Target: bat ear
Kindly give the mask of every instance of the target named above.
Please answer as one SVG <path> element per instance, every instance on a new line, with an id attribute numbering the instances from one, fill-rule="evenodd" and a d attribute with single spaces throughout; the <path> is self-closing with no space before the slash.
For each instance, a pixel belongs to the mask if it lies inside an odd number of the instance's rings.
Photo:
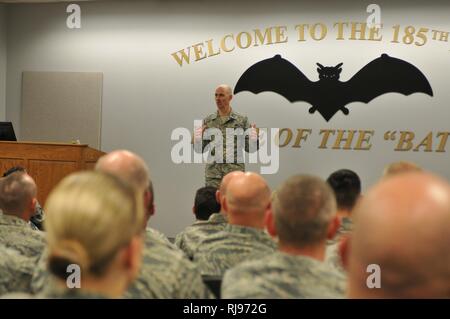
<path id="1" fill-rule="evenodd" d="M 340 63 L 334 67 L 336 68 L 334 69 L 339 69 L 343 64 L 344 63 Z"/>
<path id="2" fill-rule="evenodd" d="M 317 67 L 318 65 L 320 69 L 323 69 L 324 68 L 323 65 L 319 64 L 321 63 L 316 63 Z"/>

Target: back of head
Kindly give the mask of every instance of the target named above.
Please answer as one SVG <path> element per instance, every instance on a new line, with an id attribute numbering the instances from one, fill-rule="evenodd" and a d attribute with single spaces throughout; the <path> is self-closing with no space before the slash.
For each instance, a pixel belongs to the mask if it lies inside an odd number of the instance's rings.
<path id="1" fill-rule="evenodd" d="M 143 208 L 141 196 L 137 196 L 135 189 L 114 176 L 99 172 L 90 171 L 73 174 L 63 179 L 52 192 L 47 200 L 45 208 L 46 214 L 45 227 L 47 231 L 47 238 L 49 249 L 49 268 L 52 273 L 61 279 L 65 279 L 67 266 L 71 264 L 76 264 L 80 266 L 82 273 L 91 275 L 95 277 L 101 277 L 119 250 L 129 243 L 133 237 L 142 230 L 143 218 Z"/>
<path id="2" fill-rule="evenodd" d="M 225 205 L 224 208 L 229 219 L 229 224 L 239 224 L 245 226 L 249 226 L 262 228 L 264 224 L 264 217 L 267 209 L 270 203 L 270 190 L 266 182 L 262 177 L 255 173 L 248 172 L 234 177 L 231 179 L 227 188 L 226 198 L 222 201 L 222 205 Z"/>
<path id="3" fill-rule="evenodd" d="M 220 204 L 216 200 L 216 194 L 217 188 L 208 186 L 207 187 L 203 187 L 197 190 L 195 198 L 194 207 L 194 212 L 198 220 L 207 220 L 214 213 L 218 213 L 220 210 Z"/>
<path id="4" fill-rule="evenodd" d="M 389 177 L 403 173 L 415 172 L 419 172 L 423 170 L 420 167 L 414 163 L 406 161 L 397 161 L 399 162 L 394 162 L 386 166 L 383 172 L 383 178 Z"/>
<path id="5" fill-rule="evenodd" d="M 336 203 L 333 192 L 329 186 L 321 179 L 317 177 L 304 175 L 298 175 L 290 178 L 281 185 L 274 194 L 272 202 L 272 207 L 275 218 L 275 225 L 280 244 L 292 246 L 299 248 L 325 243 L 328 227 L 336 213 Z"/>
<path id="6" fill-rule="evenodd" d="M 361 182 L 359 176 L 353 171 L 346 169 L 342 169 L 332 173 L 327 179 L 327 182 L 334 192 L 336 198 L 338 209 L 351 211 L 356 203 L 360 195 L 361 191 Z"/>
<path id="7" fill-rule="evenodd" d="M 119 177 L 140 191 L 144 192 L 148 189 L 150 177 L 149 176 L 149 170 L 144 160 L 136 154 L 126 150 L 117 150 L 102 156 L 97 162 L 95 168 L 97 170 L 109 173 Z"/>
<path id="8" fill-rule="evenodd" d="M 33 209 L 32 203 L 36 196 L 36 185 L 33 179 L 29 175 L 22 171 L 17 171 L 0 179 L 0 209 L 6 214 L 10 214 L 27 220 L 30 216 L 27 214 L 31 214 Z"/>
<path id="9" fill-rule="evenodd" d="M 422 173 L 408 173 L 385 179 L 371 189 L 355 209 L 356 224 L 352 237 L 351 250 L 349 260 L 349 297 L 417 298 L 438 297 L 450 297 L 450 237 L 448 233 L 450 226 L 450 187 L 447 182 L 431 175 Z M 366 284 L 368 274 L 367 267 L 372 264 L 380 266 L 381 276 L 381 288 L 369 289 Z"/>
<path id="10" fill-rule="evenodd" d="M 17 172 L 23 172 L 27 173 L 26 172 L 25 168 L 24 168 L 20 166 L 16 166 L 14 167 L 13 167 L 4 172 L 3 177 L 9 176 L 11 174 Z"/>

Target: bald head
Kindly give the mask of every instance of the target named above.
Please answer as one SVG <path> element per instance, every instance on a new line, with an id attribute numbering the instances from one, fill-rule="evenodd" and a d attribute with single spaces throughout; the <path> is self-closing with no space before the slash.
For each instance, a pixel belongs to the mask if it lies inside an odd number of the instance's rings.
<path id="1" fill-rule="evenodd" d="M 33 178 L 24 172 L 16 172 L 0 179 L 0 209 L 6 214 L 13 215 L 28 221 L 35 209 L 37 188 Z"/>
<path id="2" fill-rule="evenodd" d="M 232 95 L 232 90 L 230 86 L 226 84 L 222 84 L 220 85 L 215 89 L 218 90 L 216 89 L 224 90 L 222 91 L 228 95 Z"/>
<path id="3" fill-rule="evenodd" d="M 240 224 L 246 226 L 251 226 L 256 227 L 256 225 L 263 227 L 265 212 L 270 202 L 270 190 L 265 180 L 258 174 L 249 172 L 234 176 L 229 182 L 226 193 L 225 204 L 225 210 L 229 218 L 229 222 L 232 224 Z"/>
<path id="4" fill-rule="evenodd" d="M 228 186 L 232 178 L 239 176 L 243 176 L 245 173 L 241 171 L 233 171 L 224 176 L 222 180 L 220 185 L 219 190 L 222 196 L 225 196 L 227 191 Z"/>
<path id="5" fill-rule="evenodd" d="M 98 160 L 95 169 L 100 171 L 107 172 L 119 177 L 133 186 L 137 189 L 143 191 L 147 191 L 149 184 L 149 171 L 147 166 L 143 159 L 136 154 L 125 150 L 117 150 L 105 155 Z"/>
<path id="6" fill-rule="evenodd" d="M 383 172 L 383 178 L 389 177 L 400 174 L 405 173 L 419 172 L 423 170 L 420 167 L 414 163 L 406 161 L 399 161 L 390 164 L 386 166 Z"/>
<path id="7" fill-rule="evenodd" d="M 373 188 L 356 208 L 356 225 L 353 233 L 349 263 L 349 297 L 398 297 L 403 298 L 450 297 L 450 238 L 449 234 L 450 224 L 450 185 L 445 181 L 429 174 L 421 173 L 405 173 L 382 181 Z M 378 264 L 381 269 L 381 289 L 368 289 L 366 285 L 367 276 L 366 267 L 371 264 Z"/>

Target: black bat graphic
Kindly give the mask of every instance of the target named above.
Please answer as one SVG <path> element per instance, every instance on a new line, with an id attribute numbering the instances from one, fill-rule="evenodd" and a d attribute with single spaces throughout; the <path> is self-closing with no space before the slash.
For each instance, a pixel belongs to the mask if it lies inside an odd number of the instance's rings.
<path id="1" fill-rule="evenodd" d="M 287 60 L 278 55 L 261 61 L 253 65 L 244 72 L 236 84 L 234 94 L 244 91 L 249 91 L 255 94 L 266 91 L 272 91 L 281 95 L 291 102 L 304 101 L 313 105 L 308 112 L 313 113 L 317 110 L 327 122 L 340 110 L 346 115 L 350 112 L 345 106 L 352 102 L 361 102 L 368 103 L 373 99 L 385 93 L 395 92 L 407 95 L 420 92 L 433 96 L 433 91 L 428 81 L 421 71 L 413 65 L 403 60 L 391 57 L 383 53 L 379 58 L 375 59 L 366 65 L 349 80 L 345 82 L 339 81 L 339 76 L 342 70 L 343 62 L 333 67 L 325 67 L 318 63 L 319 82 L 310 81 L 300 70 Z"/>

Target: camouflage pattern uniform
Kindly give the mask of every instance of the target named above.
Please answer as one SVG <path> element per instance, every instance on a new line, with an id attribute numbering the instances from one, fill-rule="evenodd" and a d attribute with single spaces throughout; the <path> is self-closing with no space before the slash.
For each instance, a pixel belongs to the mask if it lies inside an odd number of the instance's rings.
<path id="1" fill-rule="evenodd" d="M 35 211 L 33 215 L 30 219 L 30 225 L 33 230 L 39 230 L 43 231 L 44 215 L 43 209 L 42 208 L 38 202 L 37 201 Z"/>
<path id="2" fill-rule="evenodd" d="M 146 238 L 145 236 L 146 246 L 148 241 L 150 243 L 154 241 L 161 243 L 162 245 L 166 246 L 171 249 L 178 250 L 179 250 L 177 246 L 169 241 L 169 239 L 161 232 L 153 228 L 147 226 L 146 231 Z"/>
<path id="3" fill-rule="evenodd" d="M 205 186 L 212 186 L 218 188 L 223 177 L 230 172 L 235 171 L 245 171 L 245 162 L 239 163 L 238 156 L 239 153 L 239 158 L 244 159 L 242 149 L 238 150 L 237 136 L 234 139 L 234 158 L 233 163 L 226 163 L 227 154 L 226 151 L 227 140 L 226 135 L 226 129 L 229 128 L 236 129 L 241 127 L 244 131 L 251 127 L 250 126 L 247 116 L 244 116 L 232 110 L 229 116 L 225 117 L 220 117 L 218 111 L 208 116 L 203 120 L 203 124 L 206 125 L 206 129 L 211 128 L 216 128 L 221 130 L 223 139 L 223 163 L 216 163 L 214 160 L 212 163 L 206 164 L 205 173 Z M 245 138 L 245 151 L 249 152 L 250 148 L 248 135 Z M 206 146 L 211 142 L 215 142 L 208 140 L 202 140 L 202 151 L 204 151 Z M 215 153 L 214 151 L 210 153 L 213 157 Z"/>
<path id="4" fill-rule="evenodd" d="M 335 298 L 344 298 L 346 285 L 345 277 L 334 270 L 327 264 L 306 256 L 297 256 L 279 252 L 267 256 L 263 259 L 246 262 L 239 265 L 226 272 L 222 284 L 222 298 Z"/>
<path id="5" fill-rule="evenodd" d="M 215 213 L 210 216 L 208 220 L 200 220 L 196 221 L 193 225 L 189 226 L 184 230 L 176 236 L 175 243 L 186 255 L 190 260 L 193 260 L 194 253 L 196 250 L 200 242 L 208 236 L 216 233 L 224 229 L 227 223 L 227 221 L 224 215 L 220 213 Z"/>
<path id="6" fill-rule="evenodd" d="M 45 246 L 45 239 L 43 233 L 39 231 L 32 230 L 29 224 L 21 218 L 5 214 L 0 214 L 0 245 L 2 245 L 17 251 L 20 254 L 24 256 L 38 259 L 40 256 Z"/>
<path id="7" fill-rule="evenodd" d="M 200 243 L 197 250 L 194 254 L 194 261 L 199 267 L 202 275 L 206 275 L 221 276 L 229 269 L 241 262 L 259 257 L 275 251 L 277 245 L 273 239 L 263 230 L 256 228 L 227 224 L 224 230 L 206 238 Z"/>
<path id="8" fill-rule="evenodd" d="M 345 275 L 345 271 L 342 265 L 342 262 L 339 253 L 338 248 L 340 240 L 342 236 L 351 232 L 353 228 L 353 223 L 351 219 L 347 217 L 343 217 L 341 221 L 341 225 L 333 239 L 327 241 L 326 254 L 325 258 L 326 262 L 330 264 L 334 268 L 342 274 Z"/>
<path id="9" fill-rule="evenodd" d="M 142 261 L 140 273 L 125 294 L 125 298 L 136 298 L 185 299 L 213 298 L 213 296 L 203 282 L 199 271 L 195 265 L 186 258 L 182 252 L 177 249 L 172 249 L 159 240 L 155 240 L 146 233 L 145 244 L 142 257 Z M 52 286 L 52 278 L 46 269 L 46 252 L 39 262 L 35 273 L 33 277 L 32 288 L 35 293 L 39 293 L 48 294 L 48 287 Z"/>
<path id="10" fill-rule="evenodd" d="M 35 259 L 24 256 L 15 251 L 0 244 L 0 295 L 15 292 L 23 292 L 25 293 L 30 292 L 30 285 L 33 272 L 36 261 Z"/>

